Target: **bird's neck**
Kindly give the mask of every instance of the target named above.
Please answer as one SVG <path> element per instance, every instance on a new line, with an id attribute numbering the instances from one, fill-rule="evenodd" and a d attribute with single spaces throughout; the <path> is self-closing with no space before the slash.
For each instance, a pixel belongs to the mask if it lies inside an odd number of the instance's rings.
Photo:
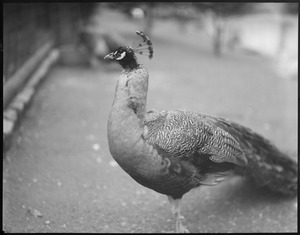
<path id="1" fill-rule="evenodd" d="M 125 71 L 130 71 L 136 69 L 140 66 L 134 58 L 128 61 L 126 60 L 122 61 L 124 60 L 121 60 L 119 62 L 119 63 Z"/>
<path id="2" fill-rule="evenodd" d="M 136 69 L 128 70 L 124 70 L 120 76 L 116 87 L 112 110 L 113 112 L 117 107 L 118 116 L 122 113 L 118 110 L 126 111 L 127 114 L 143 122 L 146 111 L 147 98 L 148 86 L 148 78 L 149 76 L 147 70 L 140 66 Z"/>
<path id="3" fill-rule="evenodd" d="M 139 142 L 144 131 L 144 121 L 146 110 L 146 105 L 148 85 L 148 73 L 145 68 L 139 67 L 140 68 L 129 71 L 124 71 L 119 78 L 115 91 L 115 95 L 108 122 L 108 136 L 109 144 L 112 155 L 120 153 L 124 156 L 124 152 L 130 152 L 130 148 L 137 142 Z"/>

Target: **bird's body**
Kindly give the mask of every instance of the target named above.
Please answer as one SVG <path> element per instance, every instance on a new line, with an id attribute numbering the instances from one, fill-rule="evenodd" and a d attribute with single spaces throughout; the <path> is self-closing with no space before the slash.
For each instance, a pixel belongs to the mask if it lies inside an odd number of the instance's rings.
<path id="1" fill-rule="evenodd" d="M 147 70 L 136 62 L 136 58 L 129 49 L 123 47 L 109 56 L 118 60 L 124 69 L 118 81 L 114 99 L 108 122 L 108 141 L 111 154 L 118 164 L 134 179 L 139 183 L 160 193 L 167 195 L 173 206 L 173 211 L 176 216 L 176 231 L 185 231 L 180 222 L 180 200 L 185 193 L 201 185 L 214 185 L 222 182 L 229 173 L 234 172 L 252 177 L 258 184 L 279 193 L 293 195 L 297 194 L 297 164 L 281 152 L 268 141 L 249 129 L 238 124 L 224 119 L 188 111 L 174 111 L 146 112 L 148 82 L 149 76 Z M 127 66 L 129 60 L 131 65 Z"/>

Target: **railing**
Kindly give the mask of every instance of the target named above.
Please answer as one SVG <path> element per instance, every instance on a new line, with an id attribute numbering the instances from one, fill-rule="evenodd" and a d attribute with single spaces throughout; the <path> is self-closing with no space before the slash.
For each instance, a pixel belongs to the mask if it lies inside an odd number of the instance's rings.
<path id="1" fill-rule="evenodd" d="M 94 4 L 78 3 L 48 3 L 4 3 L 3 6 L 3 76 L 3 109 L 11 101 L 17 90 L 25 84 L 30 75 L 48 53 L 50 48 L 65 44 L 72 43 L 76 38 L 78 23 L 86 17 Z"/>

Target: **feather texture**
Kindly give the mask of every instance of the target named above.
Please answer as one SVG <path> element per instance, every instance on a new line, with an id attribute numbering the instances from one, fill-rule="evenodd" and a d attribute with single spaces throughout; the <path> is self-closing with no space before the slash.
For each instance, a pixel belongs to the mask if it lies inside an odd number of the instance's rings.
<path id="1" fill-rule="evenodd" d="M 213 117 L 197 113 L 184 111 L 175 111 L 169 112 L 165 111 L 160 113 L 151 113 L 147 115 L 145 122 L 146 135 L 144 137 L 147 143 L 153 145 L 165 157 L 171 156 L 179 159 L 183 161 L 191 161 L 197 168 L 199 174 L 207 174 L 215 173 L 212 178 L 219 179 L 217 173 L 240 167 L 235 173 L 249 176 L 254 179 L 257 184 L 282 194 L 295 195 L 297 192 L 297 164 L 287 156 L 282 153 L 266 139 L 247 128 L 233 122 L 220 118 Z M 210 185 L 215 185 L 215 180 L 210 184 L 202 180 L 201 184 Z"/>

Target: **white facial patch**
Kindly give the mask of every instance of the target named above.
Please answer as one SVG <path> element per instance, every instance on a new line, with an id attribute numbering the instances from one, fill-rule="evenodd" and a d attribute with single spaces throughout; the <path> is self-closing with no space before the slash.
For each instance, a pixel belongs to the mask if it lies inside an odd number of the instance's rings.
<path id="1" fill-rule="evenodd" d="M 126 54 L 125 50 L 122 54 L 121 52 L 121 55 L 117 58 L 116 59 L 116 60 L 120 60 L 124 58 Z"/>

